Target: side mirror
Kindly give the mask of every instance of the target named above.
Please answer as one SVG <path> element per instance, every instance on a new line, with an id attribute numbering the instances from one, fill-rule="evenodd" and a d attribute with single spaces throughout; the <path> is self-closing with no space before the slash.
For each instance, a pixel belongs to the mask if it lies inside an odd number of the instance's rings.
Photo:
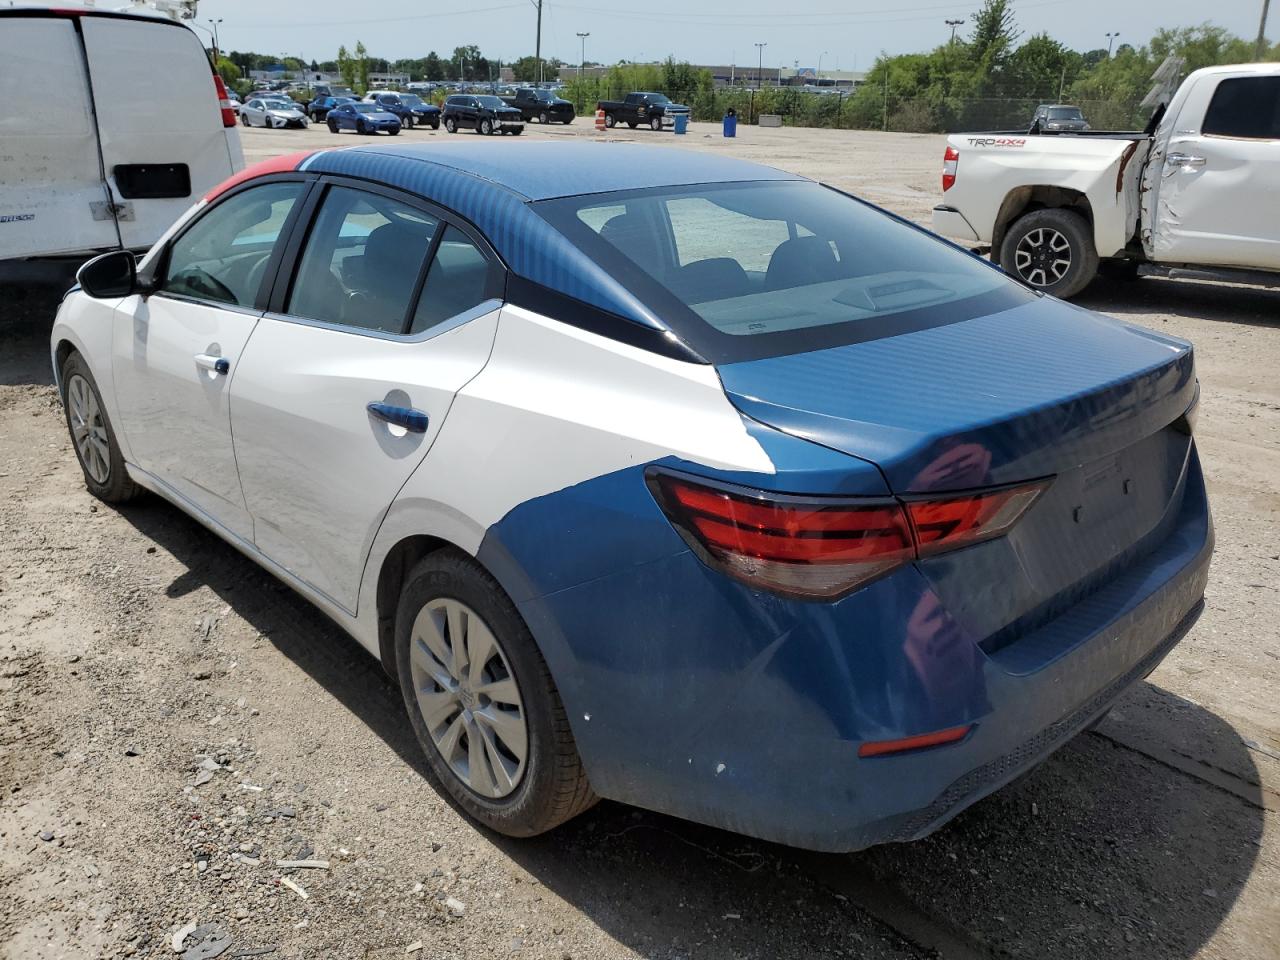
<path id="1" fill-rule="evenodd" d="M 137 291 L 137 275 L 135 257 L 127 251 L 119 250 L 100 255 L 81 266 L 76 275 L 78 282 L 85 293 L 94 298 L 102 299 L 124 297 Z"/>

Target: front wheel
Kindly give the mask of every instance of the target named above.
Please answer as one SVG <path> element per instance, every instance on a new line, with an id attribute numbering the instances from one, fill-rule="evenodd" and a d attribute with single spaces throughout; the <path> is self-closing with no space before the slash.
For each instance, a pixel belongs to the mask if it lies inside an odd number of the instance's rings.
<path id="1" fill-rule="evenodd" d="M 336 123 L 332 121 L 328 121 L 327 124 L 329 131 L 333 134 L 337 134 L 339 131 Z"/>
<path id="2" fill-rule="evenodd" d="M 545 125 L 550 124 L 550 119 L 548 111 L 542 111 L 539 115 L 538 119 L 540 124 Z"/>
<path id="3" fill-rule="evenodd" d="M 241 113 L 240 117 L 243 126 L 248 127 L 250 126 L 250 122 L 247 114 Z"/>
<path id="4" fill-rule="evenodd" d="M 1094 277 L 1098 268 L 1098 256 L 1093 243 L 1088 222 L 1078 213 L 1064 208 L 1046 208 L 1032 211 L 1022 216 L 1010 226 L 1000 247 L 999 263 L 1005 271 L 1031 287 L 1060 298 L 1068 298 L 1082 291 Z"/>
<path id="5" fill-rule="evenodd" d="M 395 622 L 397 672 L 406 709 L 435 779 L 466 812 L 488 827 L 510 836 L 531 836 L 545 832 L 588 809 L 595 802 L 556 685 L 523 619 L 497 582 L 469 557 L 451 549 L 429 554 L 410 571 L 402 591 Z"/>
<path id="6" fill-rule="evenodd" d="M 401 132 L 402 127 L 393 127 L 388 130 L 389 135 L 395 136 Z"/>
<path id="7" fill-rule="evenodd" d="M 523 131 L 523 127 L 519 128 L 516 128 L 509 131 L 512 135 L 517 136 L 521 135 Z"/>
<path id="8" fill-rule="evenodd" d="M 662 119 L 659 117 L 653 117 L 650 121 L 651 129 L 655 131 L 661 131 L 662 127 Z"/>
<path id="9" fill-rule="evenodd" d="M 492 122 L 486 118 L 480 121 L 477 128 L 479 134 L 487 136 L 493 134 L 493 127 Z"/>
<path id="10" fill-rule="evenodd" d="M 453 134 L 457 132 L 458 128 L 456 118 L 450 117 L 444 121 L 445 128 L 448 133 Z"/>
<path id="11" fill-rule="evenodd" d="M 89 492 L 105 502 L 120 503 L 135 498 L 141 491 L 128 475 L 120 448 L 92 374 L 82 356 L 74 352 L 66 359 L 61 372 L 62 394 L 65 417 L 74 448 Z"/>

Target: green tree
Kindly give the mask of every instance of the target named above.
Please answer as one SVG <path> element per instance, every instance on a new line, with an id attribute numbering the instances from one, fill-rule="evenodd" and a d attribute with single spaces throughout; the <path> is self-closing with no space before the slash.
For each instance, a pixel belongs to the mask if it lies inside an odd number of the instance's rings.
<path id="1" fill-rule="evenodd" d="M 351 56 L 344 45 L 339 48 L 337 55 L 337 67 L 344 85 L 349 88 L 354 88 L 356 79 L 356 65 Z"/>
<path id="2" fill-rule="evenodd" d="M 361 41 L 357 41 L 354 53 L 355 78 L 356 82 L 354 89 L 363 95 L 368 89 L 368 78 L 370 67 L 366 49 Z"/>
<path id="3" fill-rule="evenodd" d="M 219 75 L 228 86 L 234 85 L 242 76 L 239 66 L 232 60 L 225 56 L 221 56 L 218 61 L 216 70 Z"/>
<path id="4" fill-rule="evenodd" d="M 515 80 L 519 82 L 537 82 L 537 68 L 538 62 L 536 57 L 532 55 L 527 55 L 510 63 Z"/>
<path id="5" fill-rule="evenodd" d="M 435 51 L 431 51 L 424 60 L 423 69 L 423 79 L 430 81 L 437 81 L 445 79 L 444 65 Z"/>

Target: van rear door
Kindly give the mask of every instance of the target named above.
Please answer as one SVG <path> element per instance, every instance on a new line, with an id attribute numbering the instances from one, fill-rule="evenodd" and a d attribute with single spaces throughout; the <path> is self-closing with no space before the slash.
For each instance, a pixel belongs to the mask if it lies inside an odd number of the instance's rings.
<path id="1" fill-rule="evenodd" d="M 117 247 L 119 242 L 99 154 L 84 59 L 73 18 L 14 14 L 0 18 L 0 97 L 0 185 L 0 260 L 50 256 Z M 53 69 L 57 80 L 44 81 Z"/>
<path id="2" fill-rule="evenodd" d="M 81 19 L 97 115 L 106 180 L 122 209 L 118 218 L 121 243 L 128 249 L 148 247 L 199 197 L 235 172 L 242 162 L 232 156 L 239 153 L 238 131 L 224 127 L 212 70 L 202 45 L 192 30 L 172 22 L 136 18 L 87 16 Z M 140 83 L 139 67 L 158 81 Z"/>

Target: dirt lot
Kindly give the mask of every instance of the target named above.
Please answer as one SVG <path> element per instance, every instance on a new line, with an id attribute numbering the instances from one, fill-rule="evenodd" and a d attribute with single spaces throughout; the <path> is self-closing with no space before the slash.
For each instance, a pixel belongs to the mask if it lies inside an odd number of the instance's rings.
<path id="1" fill-rule="evenodd" d="M 812 958 L 1280 958 L 1280 385 L 1280 294 L 1147 279 L 1091 289 L 1082 304 L 1195 341 L 1204 393 L 1199 437 L 1217 522 L 1218 548 L 1203 620 L 1152 677 L 1129 694 L 1105 724 L 926 841 L 847 856 L 808 855 L 608 803 L 544 839 L 516 842 L 477 831 L 432 789 L 395 691 L 375 663 L 309 605 L 173 508 L 151 498 L 115 511 L 85 493 L 51 382 L 45 340 L 56 298 L 39 291 L 2 291 L 0 308 L 0 954 L 18 959 L 172 955 L 171 933 L 190 922 L 214 923 L 234 941 L 224 958 L 274 946 L 270 958 Z M 643 131 L 616 136 L 736 154 L 825 179 L 922 221 L 935 200 L 943 142 L 939 137 L 742 128 L 735 142 L 697 124 L 685 139 Z M 296 133 L 246 131 L 249 159 L 340 140 L 322 129 Z M 327 859 L 328 869 L 279 870 L 277 858 Z M 525 137 L 592 135 L 584 122 Z M 414 130 L 401 139 L 448 137 Z"/>

